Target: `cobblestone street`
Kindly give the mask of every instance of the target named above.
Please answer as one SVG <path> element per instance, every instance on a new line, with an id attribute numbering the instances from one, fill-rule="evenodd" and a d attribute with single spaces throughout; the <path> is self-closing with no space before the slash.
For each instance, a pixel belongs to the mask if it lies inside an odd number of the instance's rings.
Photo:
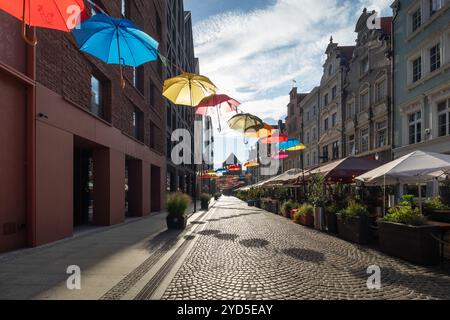
<path id="1" fill-rule="evenodd" d="M 385 255 L 375 250 L 346 242 L 335 237 L 296 225 L 286 219 L 249 206 L 235 198 L 223 197 L 215 206 L 213 213 L 195 233 L 196 243 L 163 295 L 163 299 L 450 299 L 450 278 L 447 264 L 435 269 L 418 267 Z M 367 268 L 372 265 L 379 265 L 382 271 L 382 288 L 378 290 L 368 290 L 367 285 Z"/>

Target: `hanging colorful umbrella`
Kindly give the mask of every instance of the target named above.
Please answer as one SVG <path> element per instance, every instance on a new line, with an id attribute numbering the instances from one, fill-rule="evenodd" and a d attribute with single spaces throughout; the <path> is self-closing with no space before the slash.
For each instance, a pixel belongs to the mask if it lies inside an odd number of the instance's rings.
<path id="1" fill-rule="evenodd" d="M 288 141 L 288 137 L 286 135 L 282 134 L 276 134 L 272 135 L 263 139 L 262 139 L 261 143 L 266 144 L 280 144 L 280 143 Z"/>
<path id="2" fill-rule="evenodd" d="M 238 165 L 233 165 L 227 168 L 229 169 L 227 170 L 232 171 L 241 171 L 242 168 Z"/>
<path id="3" fill-rule="evenodd" d="M 80 50 L 90 54 L 109 64 L 118 64 L 120 67 L 121 80 L 123 89 L 126 85 L 123 77 L 122 66 L 126 66 L 137 67 L 148 62 L 157 60 L 158 56 L 157 51 L 159 45 L 157 41 L 141 30 L 130 20 L 113 18 L 101 13 L 99 13 L 82 23 L 80 29 L 74 29 L 72 32 L 79 46 Z"/>
<path id="4" fill-rule="evenodd" d="M 298 146 L 292 147 L 288 149 L 284 150 L 288 152 L 301 151 L 306 149 L 306 146 L 303 144 L 299 144 Z"/>
<path id="5" fill-rule="evenodd" d="M 189 73 L 184 73 L 180 75 L 166 80 L 164 81 L 163 95 L 172 102 L 177 105 L 196 107 L 205 97 L 215 93 L 219 89 L 208 78 L 200 75 Z"/>
<path id="6" fill-rule="evenodd" d="M 225 174 L 229 172 L 227 169 L 221 168 L 223 169 L 219 169 L 215 171 L 220 174 Z"/>
<path id="7" fill-rule="evenodd" d="M 281 159 L 285 159 L 289 157 L 289 154 L 285 152 L 280 152 L 271 157 L 274 159 L 281 160 Z"/>
<path id="8" fill-rule="evenodd" d="M 297 139 L 289 139 L 288 141 L 282 142 L 278 144 L 278 148 L 281 150 L 288 150 L 288 149 L 296 147 L 300 145 L 302 143 Z"/>
<path id="9" fill-rule="evenodd" d="M 196 114 L 201 115 L 205 117 L 210 109 L 215 108 L 217 114 L 219 125 L 219 132 L 221 131 L 221 127 L 220 112 L 223 106 L 223 112 L 228 112 L 237 111 L 240 104 L 238 101 L 232 98 L 227 95 L 221 94 L 214 94 L 204 98 L 198 105 L 196 110 Z"/>
<path id="10" fill-rule="evenodd" d="M 249 114 L 240 114 L 233 116 L 228 122 L 228 123 L 231 129 L 239 132 L 243 134 L 253 131 L 253 132 L 258 131 L 264 128 L 264 124 L 262 120 L 259 118 L 253 115 Z"/>
<path id="11" fill-rule="evenodd" d="M 38 43 L 36 39 L 31 40 L 27 38 L 26 31 L 26 25 L 31 26 L 47 28 L 67 32 L 75 28 L 79 20 L 81 14 L 85 7 L 83 0 L 61 0 L 57 1 L 53 0 L 5 0 L 0 2 L 0 9 L 6 12 L 22 21 L 22 38 L 30 45 L 34 46 Z"/>
<path id="12" fill-rule="evenodd" d="M 260 139 L 270 136 L 276 132 L 276 129 L 275 129 L 271 126 L 267 124 L 264 124 L 264 127 L 261 129 L 257 131 L 249 131 L 244 134 L 249 138 L 253 138 Z"/>
<path id="13" fill-rule="evenodd" d="M 248 162 L 243 165 L 247 168 L 256 167 L 260 166 L 259 165 L 259 163 L 255 162 Z"/>

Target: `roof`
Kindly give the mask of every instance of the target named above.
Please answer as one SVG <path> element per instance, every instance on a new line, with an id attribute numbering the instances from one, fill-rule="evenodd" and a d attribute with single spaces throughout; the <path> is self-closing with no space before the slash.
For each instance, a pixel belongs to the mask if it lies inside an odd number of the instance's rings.
<path id="1" fill-rule="evenodd" d="M 338 49 L 340 52 L 341 57 L 345 59 L 343 60 L 349 61 L 352 59 L 353 53 L 356 47 L 357 46 L 338 46 Z"/>

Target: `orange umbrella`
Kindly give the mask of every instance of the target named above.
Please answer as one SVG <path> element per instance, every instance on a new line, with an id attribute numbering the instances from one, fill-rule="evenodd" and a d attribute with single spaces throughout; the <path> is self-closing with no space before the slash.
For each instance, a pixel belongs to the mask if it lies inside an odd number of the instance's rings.
<path id="1" fill-rule="evenodd" d="M 29 40 L 26 36 L 26 25 L 53 29 L 68 32 L 76 27 L 80 16 L 85 7 L 83 0 L 9 0 L 0 2 L 0 9 L 5 11 L 23 22 L 22 35 L 25 41 L 29 44 L 33 46 L 37 44 L 37 39 Z"/>
<path id="2" fill-rule="evenodd" d="M 270 136 L 275 133 L 276 129 L 275 129 L 271 126 L 265 123 L 263 128 L 257 131 L 252 130 L 245 133 L 246 137 L 251 138 L 261 139 L 266 137 Z"/>

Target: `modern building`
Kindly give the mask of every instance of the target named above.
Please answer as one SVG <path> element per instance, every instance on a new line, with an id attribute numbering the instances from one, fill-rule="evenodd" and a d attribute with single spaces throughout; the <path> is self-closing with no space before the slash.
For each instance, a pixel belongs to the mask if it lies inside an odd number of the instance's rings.
<path id="1" fill-rule="evenodd" d="M 320 135 L 319 142 L 320 158 L 320 163 L 325 163 L 343 158 L 344 154 L 343 142 L 344 142 L 343 108 L 345 101 L 345 92 L 344 94 L 345 80 L 349 68 L 349 64 L 352 58 L 356 46 L 340 46 L 331 39 L 326 51 L 327 58 L 323 68 L 324 70 L 319 89 L 320 97 L 319 115 L 320 121 Z"/>
<path id="2" fill-rule="evenodd" d="M 174 77 L 184 72 L 199 73 L 198 59 L 195 58 L 194 52 L 194 48 L 191 13 L 184 10 L 183 0 L 164 0 L 166 7 L 166 26 L 167 58 L 169 63 L 166 67 L 166 72 L 167 78 Z M 186 129 L 191 135 L 192 150 L 194 150 L 194 145 L 195 109 L 191 107 L 174 105 L 166 100 L 166 105 L 167 113 L 166 117 L 167 128 L 166 132 L 167 148 L 167 175 L 166 188 L 168 192 L 182 191 L 194 197 L 194 184 L 196 184 L 196 168 L 193 157 L 191 164 L 175 165 L 172 160 L 171 156 L 173 147 L 177 142 L 172 142 L 172 133 L 178 129 Z M 191 156 L 194 157 L 193 151 Z"/>
<path id="3" fill-rule="evenodd" d="M 344 92 L 345 106 L 342 113 L 345 133 L 343 147 L 343 157 L 352 156 L 357 156 L 375 159 L 385 163 L 392 160 L 391 145 L 392 120 L 391 113 L 391 33 L 392 17 L 380 17 L 380 28 L 368 29 L 368 19 L 376 12 L 369 12 L 365 8 L 356 25 L 355 31 L 357 34 L 356 47 L 349 63 L 348 71 L 345 76 Z"/>
<path id="4" fill-rule="evenodd" d="M 124 68 L 126 87 L 122 91 L 119 67 L 106 64 L 79 50 L 71 34 L 42 28 L 29 30 L 30 37 L 35 33 L 39 42 L 36 47 L 26 46 L 21 37 L 21 22 L 0 10 L 0 112 L 0 178 L 3 186 L 0 190 L 0 252 L 27 246 L 36 246 L 73 236 L 75 227 L 88 224 L 103 226 L 119 224 L 129 216 L 140 217 L 163 209 L 165 201 L 166 160 L 165 151 L 165 104 L 161 94 L 164 75 L 161 62 L 152 62 L 136 69 Z M 166 44 L 165 27 L 166 9 L 164 0 L 135 1 L 117 0 L 99 1 L 96 2 L 109 15 L 131 19 L 146 32 L 160 42 L 160 51 L 165 54 Z M 95 14 L 94 8 L 89 13 Z"/>
<path id="5" fill-rule="evenodd" d="M 306 149 L 301 152 L 304 158 L 303 161 L 304 169 L 309 169 L 317 167 L 320 163 L 319 158 L 320 151 L 319 149 L 320 123 L 319 119 L 320 91 L 318 87 L 315 87 L 300 103 L 300 107 L 302 111 L 302 121 L 303 133 L 301 136 L 301 142 L 305 145 Z"/>
<path id="6" fill-rule="evenodd" d="M 393 40 L 394 62 L 393 85 L 394 156 L 397 158 L 417 150 L 445 153 L 450 153 L 450 0 L 396 0 L 392 6 L 394 14 L 393 25 Z M 427 195 L 436 194 L 436 186 L 429 185 L 427 189 Z"/>

